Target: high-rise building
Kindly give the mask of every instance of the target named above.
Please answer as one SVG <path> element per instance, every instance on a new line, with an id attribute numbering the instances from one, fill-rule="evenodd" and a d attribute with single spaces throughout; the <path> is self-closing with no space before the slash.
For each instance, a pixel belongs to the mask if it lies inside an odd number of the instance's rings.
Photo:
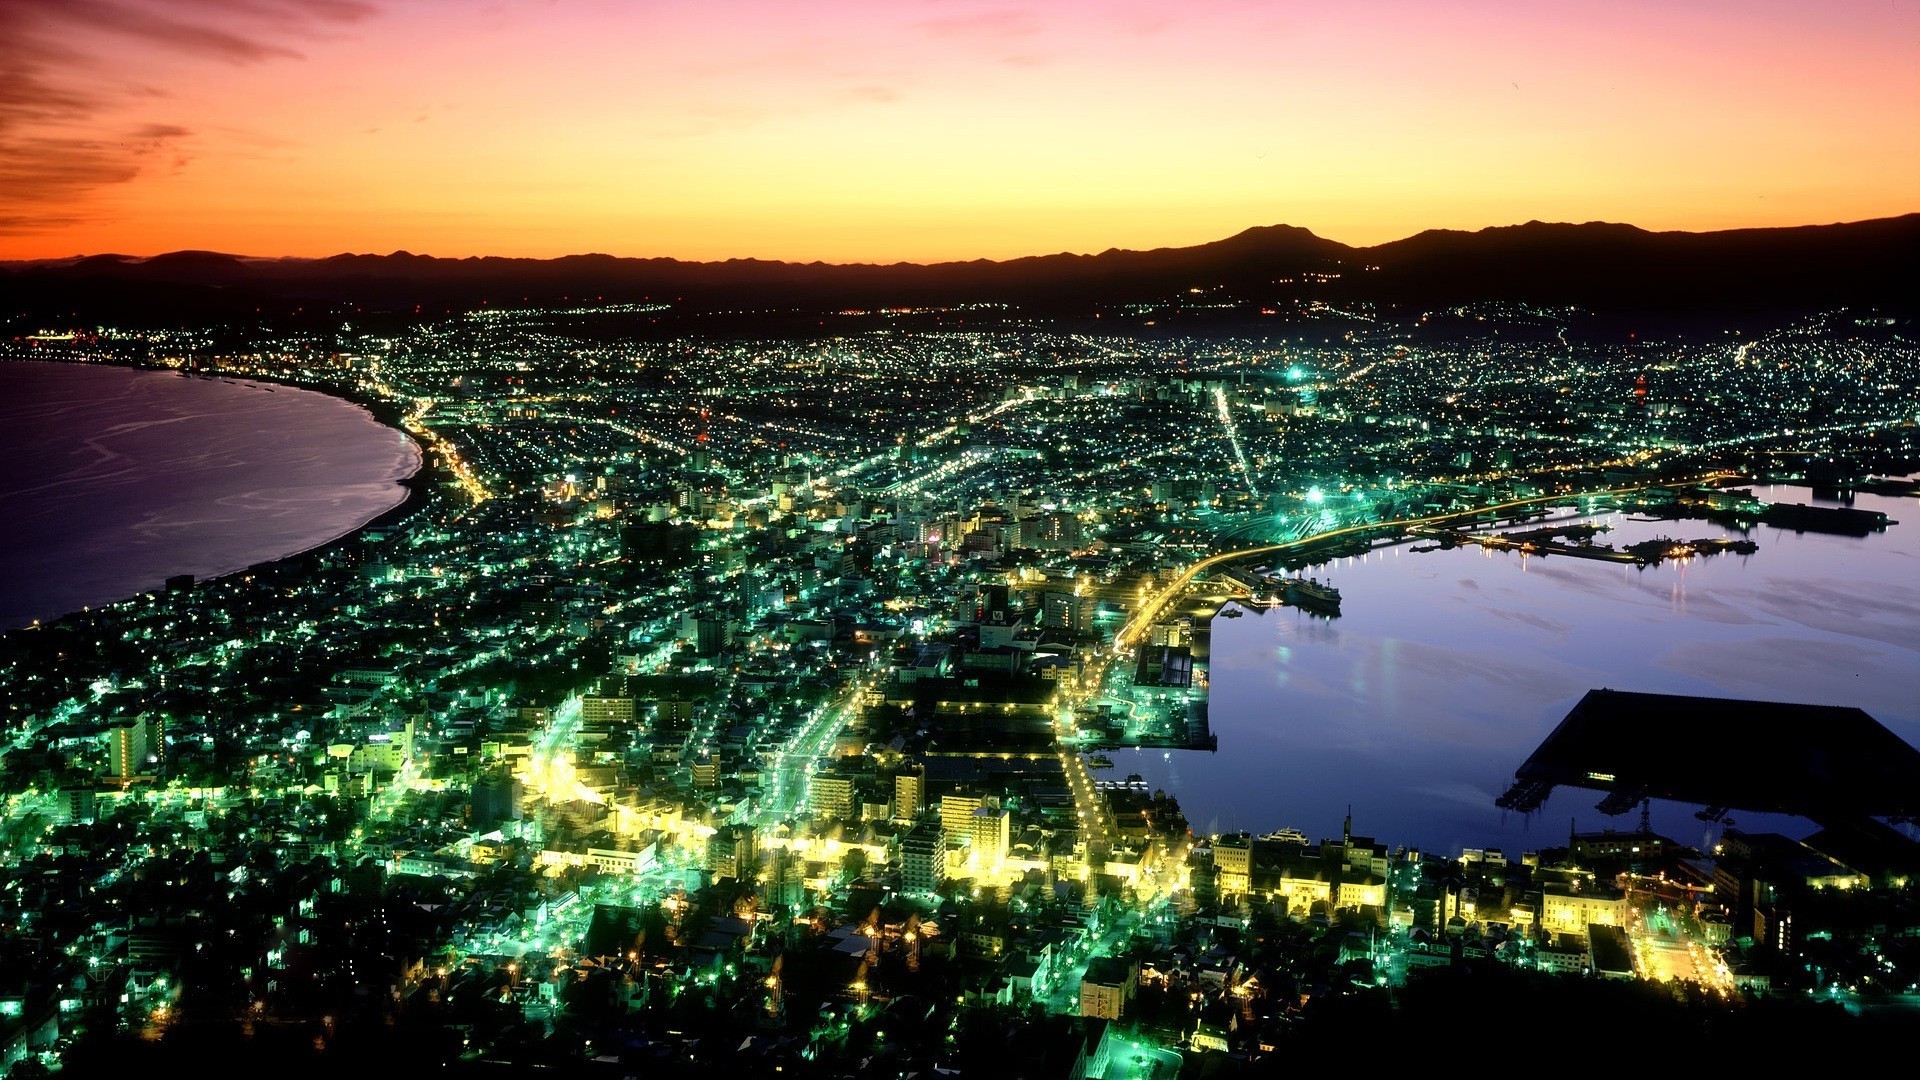
<path id="1" fill-rule="evenodd" d="M 1118 1020 L 1124 1015 L 1127 1006 L 1134 996 L 1138 981 L 1137 969 L 1132 962 L 1124 958 L 1108 956 L 1090 959 L 1080 987 L 1080 1011 L 1082 1016 Z"/>
<path id="2" fill-rule="evenodd" d="M 650 520 L 632 524 L 622 529 L 620 537 L 622 556 L 633 562 L 667 568 L 681 567 L 696 561 L 695 543 L 699 529 L 689 525 L 676 525 L 663 520 Z"/>
<path id="3" fill-rule="evenodd" d="M 478 832 L 490 829 L 500 822 L 521 819 L 522 783 L 504 766 L 499 766 L 474 780 L 470 789 L 470 822 Z"/>
<path id="4" fill-rule="evenodd" d="M 1245 832 L 1216 838 L 1211 846 L 1216 888 L 1222 895 L 1238 895 L 1246 893 L 1250 887 L 1251 858 L 1253 838 Z"/>
<path id="5" fill-rule="evenodd" d="M 1003 862 L 1010 844 L 1010 815 L 1008 811 L 996 806 L 982 805 L 973 812 L 970 823 L 970 842 L 973 864 L 982 871 L 990 870 Z"/>
<path id="6" fill-rule="evenodd" d="M 938 821 L 929 819 L 918 822 L 903 835 L 900 840 L 902 889 L 914 892 L 935 892 L 944 883 L 946 867 L 946 834 Z"/>
<path id="7" fill-rule="evenodd" d="M 846 819 L 852 817 L 854 805 L 854 781 L 852 777 L 832 772 L 822 772 L 814 775 L 809 783 L 808 798 L 809 813 L 816 818 Z"/>
<path id="8" fill-rule="evenodd" d="M 732 643 L 734 623 L 723 616 L 711 613 L 684 612 L 681 617 L 678 639 L 693 644 L 697 656 L 710 657 L 717 655 Z"/>
<path id="9" fill-rule="evenodd" d="M 635 719 L 635 701 L 632 697 L 588 695 L 581 699 L 581 724 L 585 727 L 631 726 Z"/>
<path id="10" fill-rule="evenodd" d="M 159 760 L 163 725 L 160 719 L 149 714 L 118 720 L 109 727 L 106 734 L 110 777 L 124 785 L 142 776 L 151 776 Z"/>
<path id="11" fill-rule="evenodd" d="M 1028 517 L 1019 521 L 1015 546 L 1043 550 L 1068 550 L 1079 546 L 1082 541 L 1083 533 L 1080 521 L 1075 515 L 1065 512 L 1052 512 Z"/>
<path id="12" fill-rule="evenodd" d="M 691 724 L 696 711 L 696 703 L 693 699 L 664 697 L 654 701 L 653 730 L 659 732 L 685 731 Z"/>
<path id="13" fill-rule="evenodd" d="M 707 839 L 706 867 L 715 878 L 730 877 L 740 881 L 750 881 L 754 876 L 757 865 L 757 846 L 753 826 L 745 824 L 731 824 L 720 828 Z"/>
<path id="14" fill-rule="evenodd" d="M 95 790 L 90 787 L 69 787 L 61 790 L 58 794 L 56 805 L 59 820 L 63 823 L 91 823 L 95 821 L 97 804 Z"/>
<path id="15" fill-rule="evenodd" d="M 972 622 L 982 624 L 1003 624 L 1013 621 L 1008 586 L 1002 583 L 989 583 L 976 586 L 976 596 L 970 613 Z"/>
<path id="16" fill-rule="evenodd" d="M 804 899 L 804 860 L 797 858 L 789 848 L 777 847 L 769 851 L 767 869 L 760 893 L 768 904 L 796 908 Z"/>
<path id="17" fill-rule="evenodd" d="M 712 790 L 718 787 L 721 773 L 721 763 L 719 755 L 711 753 L 695 761 L 691 768 L 692 785 L 698 790 Z"/>
<path id="18" fill-rule="evenodd" d="M 979 794 L 950 793 L 942 796 L 940 804 L 940 820 L 942 828 L 949 837 L 962 838 L 971 836 L 973 812 L 981 807 L 983 800 Z"/>
<path id="19" fill-rule="evenodd" d="M 1082 596 L 1066 590 L 1047 591 L 1043 596 L 1041 610 L 1041 626 L 1083 632 L 1090 629 L 1097 602 L 1093 596 Z"/>
<path id="20" fill-rule="evenodd" d="M 893 813 L 896 820 L 908 821 L 917 817 L 925 802 L 926 771 L 923 765 L 916 764 L 903 767 L 894 775 L 894 802 Z"/>

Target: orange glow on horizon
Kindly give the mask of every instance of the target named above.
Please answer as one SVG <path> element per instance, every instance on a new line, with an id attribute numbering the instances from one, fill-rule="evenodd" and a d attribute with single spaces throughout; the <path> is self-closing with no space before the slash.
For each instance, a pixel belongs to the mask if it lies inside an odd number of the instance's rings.
<path id="1" fill-rule="evenodd" d="M 1920 6 L 1877 3 L 1534 4 L 1517 2 L 1319 5 L 1226 0 L 1181 4 L 905 2 L 580 4 L 282 0 L 229 9 L 195 0 L 13 0 L 0 7 L 0 69 L 18 73 L 0 106 L 0 260 L 199 249 L 263 256 L 409 251 L 446 257 L 608 255 L 844 262 L 919 262 L 1203 244 L 1257 225 L 1288 223 L 1358 246 L 1434 228 L 1474 229 L 1533 220 L 1620 221 L 1659 231 L 1798 225 L 1887 217 L 1920 210 Z"/>

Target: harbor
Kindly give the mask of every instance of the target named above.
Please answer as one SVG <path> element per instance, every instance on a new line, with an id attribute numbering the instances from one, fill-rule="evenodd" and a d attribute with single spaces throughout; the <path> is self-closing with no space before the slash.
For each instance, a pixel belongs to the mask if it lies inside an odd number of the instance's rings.
<path id="1" fill-rule="evenodd" d="M 1892 528 L 1861 538 L 1832 534 L 1744 534 L 1759 543 L 1750 557 L 1668 559 L 1656 566 L 1588 558 L 1496 559 L 1463 544 L 1441 552 L 1437 535 L 1308 571 L 1336 585 L 1355 602 L 1332 620 L 1274 604 L 1211 622 L 1209 725 L 1218 753 L 1108 749 L 1116 776 L 1136 772 L 1174 792 L 1197 830 L 1260 830 L 1282 820 L 1317 835 L 1337 835 L 1340 808 L 1354 799 L 1354 776 L 1367 776 L 1374 794 L 1354 810 L 1371 828 L 1432 852 L 1490 845 L 1523 851 L 1564 830 L 1569 814 L 1586 830 L 1610 819 L 1596 807 L 1609 792 L 1562 785 L 1531 816 L 1493 802 L 1515 781 L 1514 771 L 1590 689 L 1851 706 L 1918 746 L 1911 679 L 1916 609 L 1886 602 L 1890 591 L 1905 596 L 1903 570 L 1919 552 L 1908 529 Z M 1801 836 L 1815 828 L 1807 819 L 1710 786 L 1667 800 L 1649 788 L 1654 827 L 1669 837 L 1710 846 L 1733 816 L 1741 829 Z M 1638 508 L 1606 505 L 1591 513 L 1583 505 L 1561 519 L 1504 524 L 1490 533 L 1590 524 L 1592 540 L 1619 548 L 1661 537 L 1743 536 L 1699 522 L 1677 525 Z M 1860 494 L 1854 506 L 1911 522 L 1910 501 Z M 1656 729 L 1653 756 L 1700 736 L 1693 725 Z M 1807 487 L 1755 487 L 1759 502 L 1813 502 Z M 1640 809 L 1630 790 L 1608 808 Z M 1695 814 L 1718 804 L 1727 809 L 1709 821 Z M 1765 741 L 1775 734 L 1748 728 L 1746 738 Z M 1553 539 L 1574 546 L 1585 529 Z M 1459 799 L 1434 800 L 1434 791 L 1458 792 Z"/>

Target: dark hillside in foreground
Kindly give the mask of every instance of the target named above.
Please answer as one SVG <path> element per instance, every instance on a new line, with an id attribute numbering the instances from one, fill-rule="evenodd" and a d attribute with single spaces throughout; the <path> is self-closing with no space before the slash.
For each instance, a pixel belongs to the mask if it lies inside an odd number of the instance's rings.
<path id="1" fill-rule="evenodd" d="M 142 258 L 114 255 L 0 265 L 0 290 L 15 324 L 117 319 L 177 323 L 339 308 L 422 313 L 571 301 L 671 303 L 675 312 L 817 312 L 886 306 L 993 304 L 1031 315 L 1085 316 L 1134 304 L 1185 300 L 1217 310 L 1257 311 L 1262 305 L 1310 300 L 1395 303 L 1417 307 L 1506 300 L 1645 314 L 1773 312 L 1852 304 L 1911 313 L 1920 302 L 1920 214 L 1843 224 L 1701 233 L 1655 233 L 1620 224 L 1526 224 L 1467 232 L 1431 231 L 1375 247 L 1353 248 L 1287 225 L 1263 227 L 1194 247 L 930 264 L 806 264 L 747 259 L 702 263 L 589 254 L 547 260 L 348 254 L 321 259 L 262 259 L 193 251 Z"/>

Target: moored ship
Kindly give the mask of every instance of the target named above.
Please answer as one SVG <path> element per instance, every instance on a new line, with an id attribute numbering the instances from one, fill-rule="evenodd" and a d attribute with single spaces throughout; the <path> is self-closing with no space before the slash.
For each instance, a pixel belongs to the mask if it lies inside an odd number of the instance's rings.
<path id="1" fill-rule="evenodd" d="M 1338 615 L 1341 597 L 1338 589 L 1327 583 L 1322 583 L 1316 579 L 1294 576 L 1284 582 L 1281 597 L 1286 604 L 1327 615 Z"/>

